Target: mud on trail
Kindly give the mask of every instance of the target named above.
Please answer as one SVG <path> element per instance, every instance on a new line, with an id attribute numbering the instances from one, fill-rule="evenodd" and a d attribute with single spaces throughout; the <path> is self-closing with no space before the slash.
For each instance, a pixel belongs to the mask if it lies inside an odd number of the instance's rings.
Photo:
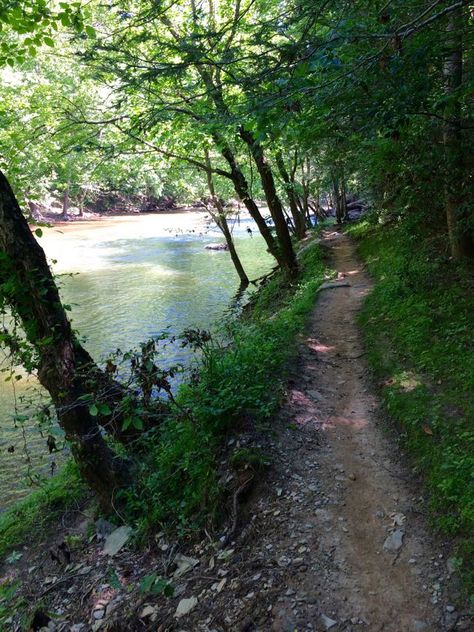
<path id="1" fill-rule="evenodd" d="M 377 401 L 372 393 L 356 316 L 372 284 L 354 253 L 354 246 L 346 235 L 326 233 L 322 242 L 339 277 L 321 289 L 288 388 L 287 400 L 280 414 L 274 448 L 274 468 L 250 511 L 249 524 L 232 545 L 232 563 L 220 571 L 226 584 L 200 594 L 198 606 L 174 629 L 185 630 L 271 630 L 281 632 L 310 631 L 431 632 L 472 629 L 469 622 L 449 602 L 450 568 L 441 544 L 432 542 L 423 515 L 419 486 L 412 482 L 410 470 L 397 459 L 398 450 L 380 427 Z"/>

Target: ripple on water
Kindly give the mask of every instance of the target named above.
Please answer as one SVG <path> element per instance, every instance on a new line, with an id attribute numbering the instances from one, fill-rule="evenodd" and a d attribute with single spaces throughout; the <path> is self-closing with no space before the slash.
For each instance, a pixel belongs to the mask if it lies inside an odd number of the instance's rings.
<path id="1" fill-rule="evenodd" d="M 86 339 L 86 346 L 95 359 L 100 360 L 118 348 L 129 349 L 169 328 L 170 334 L 179 334 L 187 327 L 208 328 L 223 315 L 238 287 L 238 279 L 227 252 L 206 251 L 205 244 L 220 239 L 219 235 L 198 235 L 204 231 L 202 215 L 194 213 L 183 215 L 150 215 L 109 219 L 97 222 L 72 223 L 60 228 L 46 229 L 40 242 L 50 260 L 55 259 L 54 269 L 56 273 L 70 275 L 60 277 L 61 294 L 64 301 L 72 306 L 73 325 Z M 11 383 L 0 382 L 0 509 L 27 492 L 28 463 L 23 454 L 24 439 L 22 431 L 13 425 L 14 397 Z M 246 232 L 247 226 L 253 226 L 248 219 L 235 226 L 236 245 L 249 276 L 255 278 L 269 271 L 272 261 L 255 229 L 253 239 Z M 32 461 L 32 473 L 39 471 L 47 475 L 55 456 L 47 454 L 46 441 L 30 423 L 25 429 L 26 442 Z M 165 353 L 169 364 L 190 363 L 190 351 L 177 344 L 167 346 Z M 16 386 L 16 394 L 26 395 L 27 380 L 21 380 Z M 177 231 L 184 221 L 186 230 L 196 233 L 183 234 Z M 12 446 L 16 449 L 12 454 L 7 450 Z"/>

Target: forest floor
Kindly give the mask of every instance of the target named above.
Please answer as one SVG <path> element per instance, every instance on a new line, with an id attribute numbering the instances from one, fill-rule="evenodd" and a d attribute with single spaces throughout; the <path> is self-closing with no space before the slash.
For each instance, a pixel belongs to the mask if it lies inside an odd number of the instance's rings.
<path id="1" fill-rule="evenodd" d="M 34 552 L 44 560 L 24 559 L 22 575 L 30 600 L 37 598 L 44 612 L 57 612 L 48 629 L 86 632 L 90 630 L 119 631 L 243 632 L 258 631 L 291 632 L 309 630 L 343 632 L 442 632 L 472 629 L 472 621 L 457 603 L 457 580 L 448 545 L 434 539 L 427 524 L 421 487 L 398 448 L 394 433 L 387 432 L 373 391 L 356 317 L 372 284 L 355 255 L 355 247 L 346 235 L 326 232 L 322 241 L 338 279 L 323 286 L 306 331 L 300 338 L 300 350 L 291 371 L 286 398 L 266 447 L 273 464 L 241 507 L 234 540 L 224 545 L 209 539 L 188 548 L 176 546 L 161 534 L 154 549 L 139 553 L 128 550 L 126 545 L 113 555 L 104 554 L 103 543 L 94 538 L 63 571 L 41 551 Z M 151 572 L 169 579 L 175 594 L 168 598 L 142 585 Z M 57 534 L 58 545 L 65 534 Z"/>

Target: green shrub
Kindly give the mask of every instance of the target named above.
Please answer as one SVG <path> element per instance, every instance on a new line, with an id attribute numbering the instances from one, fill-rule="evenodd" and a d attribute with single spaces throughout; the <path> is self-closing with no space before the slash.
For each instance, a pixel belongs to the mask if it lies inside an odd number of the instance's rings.
<path id="1" fill-rule="evenodd" d="M 314 304 L 318 286 L 324 281 L 325 269 L 319 248 L 315 245 L 304 252 L 301 258 L 301 273 L 298 281 L 290 286 L 281 275 L 276 275 L 254 298 L 250 315 L 236 321 L 228 322 L 221 338 L 224 342 L 210 341 L 201 346 L 202 356 L 197 374 L 198 379 L 182 386 L 178 394 L 175 413 L 157 433 L 143 437 L 145 454 L 140 480 L 133 493 L 127 495 L 126 503 L 130 517 L 142 532 L 159 525 L 185 531 L 201 528 L 218 520 L 223 490 L 219 482 L 219 462 L 229 434 L 237 432 L 245 425 L 268 429 L 280 403 L 287 362 L 295 352 L 297 335 L 304 328 L 306 319 Z"/>

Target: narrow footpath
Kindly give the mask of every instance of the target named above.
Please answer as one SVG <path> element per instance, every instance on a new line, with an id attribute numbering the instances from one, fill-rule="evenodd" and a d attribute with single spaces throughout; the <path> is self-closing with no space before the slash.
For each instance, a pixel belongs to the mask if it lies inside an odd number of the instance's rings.
<path id="1" fill-rule="evenodd" d="M 279 419 L 274 448 L 275 460 L 270 478 L 262 485 L 257 499 L 250 503 L 248 523 L 224 556 L 217 556 L 217 582 L 195 595 L 199 600 L 191 613 L 171 627 L 176 630 L 297 632 L 302 631 L 438 632 L 472 629 L 449 601 L 450 568 L 441 544 L 433 545 L 425 519 L 420 488 L 397 449 L 380 425 L 377 400 L 371 392 L 363 347 L 357 325 L 357 314 L 372 284 L 355 256 L 354 246 L 347 236 L 328 232 L 323 240 L 339 279 L 322 289 L 306 334 L 302 337 L 300 356 L 289 384 L 287 400 Z"/>
<path id="2" fill-rule="evenodd" d="M 327 232 L 321 240 L 338 278 L 322 285 L 307 331 L 300 337 L 300 350 L 287 385 L 286 400 L 271 429 L 239 438 L 243 446 L 257 442 L 273 461 L 254 487 L 228 521 L 234 526 L 219 540 L 208 536 L 200 542 L 172 542 L 165 533 L 157 534 L 153 545 L 144 549 L 124 546 L 130 536 L 126 526 L 115 529 L 104 520 L 96 522 L 96 537 L 88 538 L 90 518 L 79 511 L 70 516 L 71 522 L 40 546 L 33 546 L 17 564 L 21 566 L 21 598 L 37 610 L 31 630 L 63 632 L 302 632 L 457 632 L 474 630 L 474 621 L 456 607 L 456 573 L 448 547 L 434 540 L 426 521 L 422 487 L 397 447 L 396 433 L 387 432 L 372 388 L 356 317 L 372 284 L 355 255 L 354 245 L 346 235 Z M 72 552 L 66 567 L 57 560 L 66 537 L 76 536 L 81 542 L 87 535 L 87 544 Z M 170 582 L 173 594 L 150 590 L 158 576 Z M 11 623 L 0 631 L 24 632 L 24 625 Z M 102 529 L 113 528 L 104 545 Z M 4 573 L 12 573 L 13 566 L 6 564 Z M 232 438 L 231 449 L 239 446 Z"/>

